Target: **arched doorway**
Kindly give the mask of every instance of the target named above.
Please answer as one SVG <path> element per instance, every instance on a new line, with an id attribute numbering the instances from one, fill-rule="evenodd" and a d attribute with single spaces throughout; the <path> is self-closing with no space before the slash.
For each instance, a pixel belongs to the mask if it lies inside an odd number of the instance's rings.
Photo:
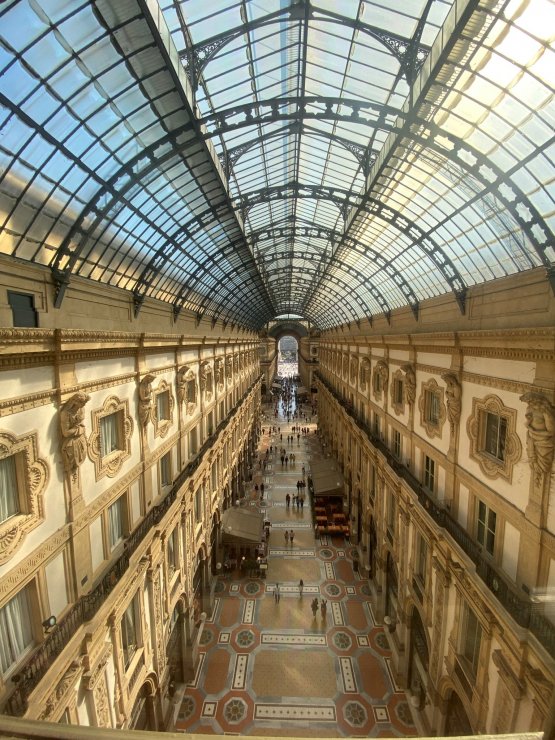
<path id="1" fill-rule="evenodd" d="M 299 371 L 298 366 L 298 342 L 296 338 L 291 335 L 283 335 L 278 342 L 278 352 L 277 373 L 278 377 L 289 378 L 297 377 Z"/>
<path id="2" fill-rule="evenodd" d="M 420 615 L 417 609 L 413 608 L 410 621 L 410 640 L 408 674 L 408 686 L 411 692 L 414 702 L 415 707 L 421 709 L 424 705 L 426 697 L 426 685 L 429 667 L 429 652 L 426 631 Z"/>
<path id="3" fill-rule="evenodd" d="M 376 562 L 377 540 L 377 534 L 375 522 L 372 516 L 370 516 L 369 531 L 368 563 L 370 571 L 369 572 L 371 578 L 375 576 L 376 572 Z"/>
<path id="4" fill-rule="evenodd" d="M 155 689 L 151 680 L 147 680 L 140 689 L 130 714 L 129 725 L 129 729 L 156 731 L 158 730 L 154 701 Z"/>
<path id="5" fill-rule="evenodd" d="M 392 626 L 396 624 L 397 618 L 398 581 L 397 570 L 391 554 L 388 551 L 386 567 L 386 592 L 385 615 L 390 618 Z"/>
<path id="6" fill-rule="evenodd" d="M 444 736 L 458 736 L 473 735 L 474 732 L 463 704 L 456 692 L 452 691 L 447 704 L 446 719 Z"/>

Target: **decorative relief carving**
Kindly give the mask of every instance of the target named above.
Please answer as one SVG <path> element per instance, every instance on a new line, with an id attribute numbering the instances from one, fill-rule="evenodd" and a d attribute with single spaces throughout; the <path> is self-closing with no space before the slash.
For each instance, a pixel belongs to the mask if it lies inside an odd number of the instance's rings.
<path id="1" fill-rule="evenodd" d="M 350 361 L 350 375 L 349 379 L 351 384 L 356 384 L 357 377 L 358 371 L 358 358 L 355 356 L 353 356 Z"/>
<path id="2" fill-rule="evenodd" d="M 360 386 L 360 390 L 364 392 L 367 388 L 370 376 L 371 366 L 370 361 L 366 358 L 362 358 L 360 365 L 359 380 Z"/>
<path id="3" fill-rule="evenodd" d="M 391 400 L 391 406 L 397 415 L 404 413 L 405 395 L 405 386 L 404 377 L 402 371 L 399 369 L 393 373 L 390 390 Z"/>
<path id="4" fill-rule="evenodd" d="M 98 659 L 96 666 L 92 669 L 90 669 L 89 673 L 84 676 L 84 685 L 86 689 L 93 690 L 101 679 L 104 671 L 112 652 L 112 644 L 107 643 L 102 650 Z"/>
<path id="5" fill-rule="evenodd" d="M 443 400 L 444 390 L 440 387 L 435 379 L 433 378 L 421 383 L 421 391 L 418 403 L 420 414 L 420 422 L 429 437 L 437 437 L 441 438 L 443 426 L 446 420 L 446 408 Z"/>
<path id="6" fill-rule="evenodd" d="M 39 720 L 48 720 L 52 714 L 61 714 L 60 710 L 61 705 L 65 704 L 65 699 L 71 688 L 74 687 L 82 672 L 82 665 L 78 662 L 72 662 L 61 679 L 57 684 L 54 690 L 49 694 L 44 703 L 44 708 L 37 718 Z"/>
<path id="7" fill-rule="evenodd" d="M 407 363 L 401 366 L 401 370 L 405 373 L 404 386 L 404 398 L 406 403 L 412 406 L 415 402 L 416 398 L 416 376 L 413 364 Z"/>
<path id="8" fill-rule="evenodd" d="M 231 355 L 226 357 L 225 364 L 225 372 L 226 378 L 229 384 L 232 381 L 233 377 L 233 355 L 232 357 Z"/>
<path id="9" fill-rule="evenodd" d="M 219 393 L 221 393 L 224 389 L 225 384 L 224 371 L 224 362 L 223 358 L 217 358 L 215 364 L 215 372 L 216 386 Z"/>
<path id="10" fill-rule="evenodd" d="M 153 374 L 149 373 L 142 378 L 139 384 L 139 421 L 142 429 L 146 429 L 147 426 L 152 417 L 153 399 L 152 383 L 155 378 Z"/>
<path id="11" fill-rule="evenodd" d="M 441 375 L 442 380 L 446 383 L 447 415 L 450 425 L 451 434 L 453 435 L 460 419 L 462 403 L 462 390 L 460 382 L 453 373 L 445 373 Z"/>
<path id="12" fill-rule="evenodd" d="M 387 392 L 387 385 L 389 378 L 389 371 L 387 363 L 383 360 L 378 360 L 374 369 L 372 380 L 373 389 L 373 393 L 376 400 L 381 400 L 383 392 L 384 396 Z"/>
<path id="13" fill-rule="evenodd" d="M 18 498 L 16 512 L 0 523 L 0 564 L 9 559 L 21 543 L 23 537 L 30 531 L 39 525 L 44 519 L 44 509 L 43 498 L 49 477 L 49 468 L 47 462 L 38 456 L 38 432 L 33 432 L 18 437 L 7 432 L 0 432 L 0 459 L 10 457 L 14 459 Z"/>
<path id="14" fill-rule="evenodd" d="M 349 365 L 349 354 L 347 353 L 343 353 L 342 360 L 342 375 L 344 379 L 347 379 L 348 375 Z"/>
<path id="15" fill-rule="evenodd" d="M 489 395 L 482 399 L 473 399 L 472 413 L 467 422 L 467 431 L 470 441 L 470 457 L 476 461 L 485 475 L 490 478 L 502 477 L 511 482 L 513 467 L 520 458 L 522 453 L 521 441 L 516 433 L 516 410 L 505 407 L 501 399 L 493 395 Z M 502 441 L 496 456 L 488 449 L 488 434 L 487 430 L 488 414 L 503 420 L 505 428 Z M 497 435 L 502 435 L 500 430 Z"/>
<path id="16" fill-rule="evenodd" d="M 526 415 L 527 436 L 526 443 L 529 463 L 533 473 L 535 486 L 540 486 L 543 479 L 551 475 L 555 445 L 555 408 L 543 393 L 529 392 L 521 396 L 520 400 L 527 404 Z"/>
<path id="17" fill-rule="evenodd" d="M 78 392 L 69 398 L 60 409 L 60 421 L 62 438 L 61 451 L 63 463 L 65 471 L 74 474 L 87 457 L 87 447 L 86 432 L 84 422 L 85 415 L 84 408 L 91 397 L 82 392 Z"/>
<path id="18" fill-rule="evenodd" d="M 122 401 L 115 396 L 107 397 L 101 409 L 92 412 L 92 424 L 93 430 L 88 440 L 89 450 L 89 455 L 95 466 L 96 481 L 105 476 L 114 477 L 119 471 L 124 461 L 131 456 L 131 440 L 133 429 L 133 420 L 129 413 L 128 400 Z M 117 440 L 118 448 L 104 454 L 101 443 L 101 419 L 117 413 Z"/>
<path id="19" fill-rule="evenodd" d="M 206 401 L 211 401 L 213 394 L 213 375 L 211 363 L 206 361 L 201 364 L 200 371 L 200 388 L 201 394 L 203 394 Z"/>
<path id="20" fill-rule="evenodd" d="M 165 437 L 167 434 L 173 423 L 173 415 L 175 403 L 169 384 L 165 380 L 161 380 L 155 392 L 156 399 L 156 403 L 153 409 L 153 419 L 154 423 L 155 437 Z M 159 411 L 158 396 L 167 393 L 167 418 L 158 418 Z"/>

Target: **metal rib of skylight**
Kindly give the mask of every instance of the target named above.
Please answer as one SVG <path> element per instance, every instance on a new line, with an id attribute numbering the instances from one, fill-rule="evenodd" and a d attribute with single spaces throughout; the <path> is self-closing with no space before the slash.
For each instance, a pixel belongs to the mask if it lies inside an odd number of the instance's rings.
<path id="1" fill-rule="evenodd" d="M 14 256 L 51 266 L 62 289 L 72 273 L 134 291 L 139 301 L 148 295 L 175 303 L 188 291 L 189 301 L 198 306 L 212 287 L 202 263 L 213 266 L 215 256 L 220 256 L 215 272 L 233 268 L 222 253 L 229 237 L 239 239 L 241 232 L 232 210 L 225 203 L 225 193 L 216 170 L 183 105 L 184 93 L 178 90 L 163 54 L 161 38 L 153 40 L 147 21 L 132 4 L 115 7 L 109 21 L 85 2 L 79 6 L 60 1 L 49 3 L 47 10 L 21 3 L 7 3 L 0 11 L 4 50 L 0 84 L 4 112 L 1 157 L 4 173 L 0 185 L 3 195 L 11 197 L 4 225 L 11 238 L 1 248 Z M 243 245 L 236 250 L 253 282 L 243 297 L 263 289 L 251 258 Z M 203 232 L 192 236 L 184 225 L 204 211 Z M 236 288 L 232 281 L 222 282 L 220 301 Z M 193 293 L 182 288 L 195 274 L 198 278 Z M 213 210 L 218 200 L 223 210 Z M 249 320 L 244 308 L 240 318 Z M 266 295 L 266 311 L 272 310 Z"/>
<path id="2" fill-rule="evenodd" d="M 229 172 L 232 192 L 240 198 L 244 192 L 262 191 L 268 187 L 287 184 L 292 171 L 299 182 L 359 191 L 364 181 L 363 175 L 395 121 L 394 109 L 399 110 L 408 86 L 399 73 L 399 62 L 384 42 L 368 32 L 363 22 L 372 23 L 379 29 L 384 25 L 379 16 L 388 12 L 383 5 L 345 2 L 341 7 L 344 18 L 337 13 L 337 4 L 321 3 L 313 5 L 308 26 L 306 52 L 295 53 L 293 41 L 304 29 L 305 8 L 303 3 L 292 3 L 292 16 L 283 14 L 270 25 L 252 27 L 223 45 L 202 69 L 202 85 L 198 92 L 199 108 L 206 114 L 209 104 L 216 111 L 247 100 L 256 103 L 270 96 L 285 97 L 303 86 L 305 96 L 326 96 L 337 99 L 351 98 L 388 106 L 391 112 L 381 116 L 375 108 L 368 113 L 368 124 L 347 108 L 351 118 L 326 120 L 322 118 L 305 120 L 298 114 L 295 128 L 276 121 L 262 120 L 247 129 L 222 130 L 220 118 L 207 122 L 208 130 L 217 134 L 213 140 L 224 162 L 229 151 L 233 162 Z M 194 1 L 179 5 L 188 28 L 181 27 L 181 21 L 175 13 L 170 24 L 184 55 L 187 34 L 198 47 L 210 39 L 222 39 L 222 34 L 246 21 L 251 23 L 264 14 L 278 9 L 238 3 L 222 4 L 217 11 L 204 15 L 206 8 Z M 342 228 L 343 212 L 329 201 L 316 199 L 316 205 L 296 198 L 295 193 L 288 192 L 282 205 L 271 201 L 248 208 L 246 229 L 256 229 L 263 225 L 291 217 L 325 223 L 337 230 Z M 408 40 L 414 31 L 424 3 L 413 3 L 403 18 Z M 307 76 L 302 81 L 295 77 L 295 66 L 303 57 Z M 161 6 L 169 16 L 173 13 L 168 3 Z M 248 149 L 238 157 L 234 154 L 242 146 Z M 212 53 L 210 46 L 203 46 L 202 54 Z M 274 248 L 277 256 L 280 246 L 276 241 Z M 289 242 L 292 255 L 297 246 Z M 276 288 L 281 295 L 282 282 Z M 252 144 L 258 135 L 260 143 Z M 366 12 L 370 20 L 361 18 Z M 288 260 L 281 258 L 284 267 Z"/>
<path id="3" fill-rule="evenodd" d="M 442 75 L 433 81 L 427 94 L 429 124 L 413 125 L 410 134 L 390 155 L 381 176 L 374 181 L 374 188 L 391 207 L 424 230 L 426 236 L 407 249 L 406 258 L 411 257 L 418 279 L 413 282 L 420 298 L 441 292 L 443 281 L 437 282 L 433 273 L 424 274 L 421 269 L 426 263 L 414 259 L 429 241 L 449 259 L 467 286 L 541 265 L 549 266 L 554 260 L 553 235 L 555 191 L 552 178 L 555 150 L 553 139 L 554 95 L 551 70 L 555 67 L 555 52 L 548 36 L 555 23 L 555 6 L 541 0 L 515 0 L 506 3 L 482 2 L 475 15 L 481 26 L 480 43 L 468 36 L 450 54 Z M 349 232 L 367 240 L 381 239 L 387 257 L 402 265 L 404 257 L 397 228 L 377 223 L 375 216 L 361 211 Z M 467 25 L 475 34 L 476 22 Z M 464 58 L 459 58 L 459 49 L 465 49 Z"/>

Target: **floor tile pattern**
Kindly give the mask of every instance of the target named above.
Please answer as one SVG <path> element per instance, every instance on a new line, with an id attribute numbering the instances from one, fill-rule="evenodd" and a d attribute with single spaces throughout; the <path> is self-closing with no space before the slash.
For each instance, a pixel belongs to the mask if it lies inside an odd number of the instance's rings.
<path id="1" fill-rule="evenodd" d="M 194 679 L 186 686 L 174 730 L 206 734 L 321 737 L 399 737 L 417 735 L 406 694 L 395 684 L 390 665 L 390 654 L 383 626 L 376 623 L 369 599 L 370 591 L 364 577 L 353 570 L 353 558 L 358 551 L 347 542 L 327 536 L 315 537 L 308 493 L 303 507 L 285 504 L 286 493 L 293 496 L 304 465 L 309 472 L 311 461 L 323 458 L 314 423 L 301 422 L 311 433 L 292 445 L 280 441 L 280 434 L 286 438 L 297 419 L 288 423 L 280 412 L 276 420 L 273 409 L 267 408 L 258 454 L 261 461 L 270 445 L 274 446 L 263 475 L 257 465 L 245 505 L 259 508 L 271 523 L 267 579 L 242 578 L 239 572 L 218 580 L 212 613 L 204 625 Z M 280 446 L 295 454 L 295 464 L 282 465 L 278 455 Z M 327 600 L 327 610 L 313 613 L 310 605 L 314 598 Z M 263 482 L 265 486 L 263 502 L 253 488 Z M 285 530 L 294 532 L 293 542 L 285 540 Z M 270 424 L 280 427 L 277 434 L 268 434 Z M 280 600 L 274 600 L 275 585 L 279 582 Z M 305 581 L 301 593 L 299 578 Z"/>

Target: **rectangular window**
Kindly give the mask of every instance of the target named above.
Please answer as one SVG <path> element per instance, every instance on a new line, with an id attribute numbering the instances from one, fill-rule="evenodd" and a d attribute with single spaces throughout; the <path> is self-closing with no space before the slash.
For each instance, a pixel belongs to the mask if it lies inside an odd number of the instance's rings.
<path id="1" fill-rule="evenodd" d="M 137 649 L 140 643 L 140 627 L 139 596 L 136 594 L 127 608 L 123 616 L 121 624 L 122 643 L 124 659 L 124 668 L 128 668 Z"/>
<path id="2" fill-rule="evenodd" d="M 16 460 L 15 454 L 11 456 L 0 460 L 0 523 L 21 512 L 18 484 Z"/>
<path id="3" fill-rule="evenodd" d="M 195 521 L 198 523 L 202 521 L 202 489 L 200 486 L 195 493 Z"/>
<path id="4" fill-rule="evenodd" d="M 12 311 L 13 327 L 38 327 L 38 318 L 34 303 L 34 296 L 31 294 L 27 294 L 10 291 L 8 291 L 8 301 Z"/>
<path id="5" fill-rule="evenodd" d="M 373 431 L 375 436 L 379 438 L 380 436 L 380 418 L 378 414 L 374 412 L 373 423 Z"/>
<path id="6" fill-rule="evenodd" d="M 157 417 L 158 421 L 169 420 L 170 418 L 170 410 L 169 391 L 163 391 L 165 392 L 158 393 L 156 397 L 156 407 Z"/>
<path id="7" fill-rule="evenodd" d="M 395 530 L 396 510 L 396 500 L 391 492 L 388 497 L 387 516 L 387 531 L 388 537 L 392 542 L 394 535 Z"/>
<path id="8" fill-rule="evenodd" d="M 197 429 L 196 427 L 189 432 L 189 458 L 194 457 L 198 453 L 197 436 Z"/>
<path id="9" fill-rule="evenodd" d="M 393 382 L 393 400 L 395 404 L 403 404 L 403 382 L 400 378 L 395 378 Z"/>
<path id="10" fill-rule="evenodd" d="M 160 460 L 160 481 L 162 486 L 167 486 L 172 483 L 171 464 L 171 453 L 167 452 Z"/>
<path id="11" fill-rule="evenodd" d="M 377 482 L 376 469 L 373 464 L 371 464 L 370 471 L 370 497 L 371 501 L 374 501 L 376 493 L 376 486 Z"/>
<path id="12" fill-rule="evenodd" d="M 122 496 L 108 508 L 108 520 L 109 536 L 110 550 L 112 550 L 123 540 L 124 532 L 124 497 Z"/>
<path id="13" fill-rule="evenodd" d="M 427 556 L 427 544 L 425 539 L 420 535 L 418 535 L 417 542 L 417 550 L 416 567 L 415 574 L 424 585 L 426 580 Z"/>
<path id="14" fill-rule="evenodd" d="M 0 670 L 3 675 L 17 664 L 34 642 L 31 619 L 32 610 L 30 602 L 29 585 L 23 589 L 3 607 L 0 610 Z"/>
<path id="15" fill-rule="evenodd" d="M 398 430 L 393 430 L 393 453 L 396 458 L 399 459 L 401 458 L 401 434 Z"/>
<path id="16" fill-rule="evenodd" d="M 507 418 L 489 412 L 485 412 L 484 415 L 484 452 L 492 456 L 501 461 L 505 461 L 505 450 L 507 434 Z"/>
<path id="17" fill-rule="evenodd" d="M 496 513 L 487 507 L 482 501 L 478 501 L 477 540 L 486 550 L 490 555 L 493 555 L 495 542 L 496 520 Z"/>
<path id="18" fill-rule="evenodd" d="M 178 526 L 176 526 L 169 537 L 167 541 L 167 549 L 168 565 L 170 572 L 175 571 L 179 566 L 179 558 L 178 535 Z"/>
<path id="19" fill-rule="evenodd" d="M 465 605 L 462 625 L 463 627 L 461 634 L 460 650 L 460 654 L 467 672 L 471 674 L 473 678 L 476 678 L 478 670 L 480 646 L 481 646 L 481 635 L 482 631 L 480 623 L 474 613 L 469 607 Z"/>
<path id="20" fill-rule="evenodd" d="M 100 445 L 101 457 L 107 456 L 114 452 L 122 449 L 121 435 L 121 413 L 117 412 L 100 418 Z"/>
<path id="21" fill-rule="evenodd" d="M 436 392 L 429 390 L 425 390 L 425 399 L 424 403 L 425 413 L 425 421 L 429 424 L 438 427 L 440 420 L 440 397 Z"/>
<path id="22" fill-rule="evenodd" d="M 436 476 L 435 465 L 435 461 L 429 457 L 425 455 L 424 478 L 423 485 L 428 491 L 433 492 L 435 491 L 435 482 Z"/>

